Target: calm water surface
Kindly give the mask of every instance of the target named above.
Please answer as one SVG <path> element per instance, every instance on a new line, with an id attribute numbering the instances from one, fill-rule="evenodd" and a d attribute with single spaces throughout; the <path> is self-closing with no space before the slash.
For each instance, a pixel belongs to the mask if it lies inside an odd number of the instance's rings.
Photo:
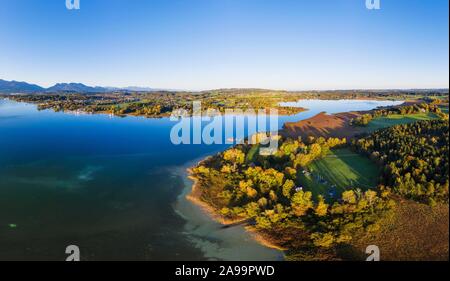
<path id="1" fill-rule="evenodd" d="M 135 117 L 120 118 L 103 115 L 77 115 L 47 111 L 37 111 L 35 105 L 0 100 L 0 260 L 65 260 L 65 246 L 74 244 L 80 247 L 83 260 L 203 260 L 207 259 L 244 260 L 274 260 L 283 258 L 282 253 L 259 245 L 240 226 L 224 230 L 183 197 L 189 190 L 190 182 L 186 177 L 185 169 L 203 157 L 225 149 L 228 145 L 173 145 L 170 140 L 170 130 L 175 123 L 166 118 L 150 119 Z M 322 111 L 333 113 L 354 110 L 365 110 L 397 103 L 373 101 L 325 101 L 305 100 L 294 104 L 311 110 L 292 116 L 279 117 L 279 127 L 285 122 L 308 118 Z"/>

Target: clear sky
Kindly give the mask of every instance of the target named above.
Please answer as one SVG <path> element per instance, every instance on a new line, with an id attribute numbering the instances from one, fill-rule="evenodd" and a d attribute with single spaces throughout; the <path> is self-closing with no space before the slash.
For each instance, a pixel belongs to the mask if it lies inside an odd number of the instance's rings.
<path id="1" fill-rule="evenodd" d="M 112 86 L 144 86 L 160 88 L 200 90 L 216 88 L 251 87 L 295 90 L 310 89 L 409 88 L 449 88 L 449 0 L 381 0 L 381 10 L 367 10 L 364 0 L 81 0 L 81 10 L 66 10 L 65 0 L 0 0 L 0 79 L 25 81 L 47 86 L 60 82 L 80 82 L 89 85 Z"/>

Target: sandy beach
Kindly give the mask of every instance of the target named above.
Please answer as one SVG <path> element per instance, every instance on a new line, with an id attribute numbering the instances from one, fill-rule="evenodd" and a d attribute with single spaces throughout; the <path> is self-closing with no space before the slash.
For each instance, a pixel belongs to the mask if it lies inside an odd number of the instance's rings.
<path id="1" fill-rule="evenodd" d="M 199 194 L 195 179 L 190 174 L 190 169 L 206 157 L 201 158 L 172 169 L 172 174 L 182 177 L 184 186 L 183 190 L 174 206 L 176 212 L 186 220 L 185 233 L 190 241 L 203 252 L 206 258 L 210 260 L 229 260 L 252 261 L 263 261 L 284 260 L 284 255 L 283 251 L 264 239 L 250 228 L 243 225 L 237 225 L 227 228 L 223 228 L 224 225 L 236 223 L 238 221 L 230 221 L 217 214 L 213 208 L 198 198 Z"/>

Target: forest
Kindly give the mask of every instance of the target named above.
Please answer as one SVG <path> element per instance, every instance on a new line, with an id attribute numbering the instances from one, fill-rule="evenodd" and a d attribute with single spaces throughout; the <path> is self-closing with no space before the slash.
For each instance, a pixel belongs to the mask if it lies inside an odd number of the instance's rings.
<path id="1" fill-rule="evenodd" d="M 437 202 L 448 203 L 449 174 L 448 173 L 449 165 L 448 161 L 449 145 L 449 124 L 448 120 L 439 120 L 421 121 L 409 124 L 398 125 L 384 130 L 379 130 L 367 136 L 353 141 L 352 145 L 357 151 L 366 155 L 383 167 L 382 184 L 401 195 L 415 200 L 433 205 Z"/>

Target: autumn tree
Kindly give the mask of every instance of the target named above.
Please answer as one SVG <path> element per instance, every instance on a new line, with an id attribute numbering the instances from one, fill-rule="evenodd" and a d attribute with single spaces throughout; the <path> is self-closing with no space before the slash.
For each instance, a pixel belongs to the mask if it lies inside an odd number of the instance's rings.
<path id="1" fill-rule="evenodd" d="M 329 205 L 325 203 L 324 197 L 321 194 L 318 198 L 318 202 L 315 208 L 315 214 L 320 217 L 327 215 Z"/>
<path id="2" fill-rule="evenodd" d="M 312 193 L 308 191 L 307 192 L 301 191 L 297 191 L 292 197 L 291 201 L 291 205 L 293 212 L 296 216 L 301 216 L 305 215 L 307 211 L 313 207 L 312 194 Z"/>

